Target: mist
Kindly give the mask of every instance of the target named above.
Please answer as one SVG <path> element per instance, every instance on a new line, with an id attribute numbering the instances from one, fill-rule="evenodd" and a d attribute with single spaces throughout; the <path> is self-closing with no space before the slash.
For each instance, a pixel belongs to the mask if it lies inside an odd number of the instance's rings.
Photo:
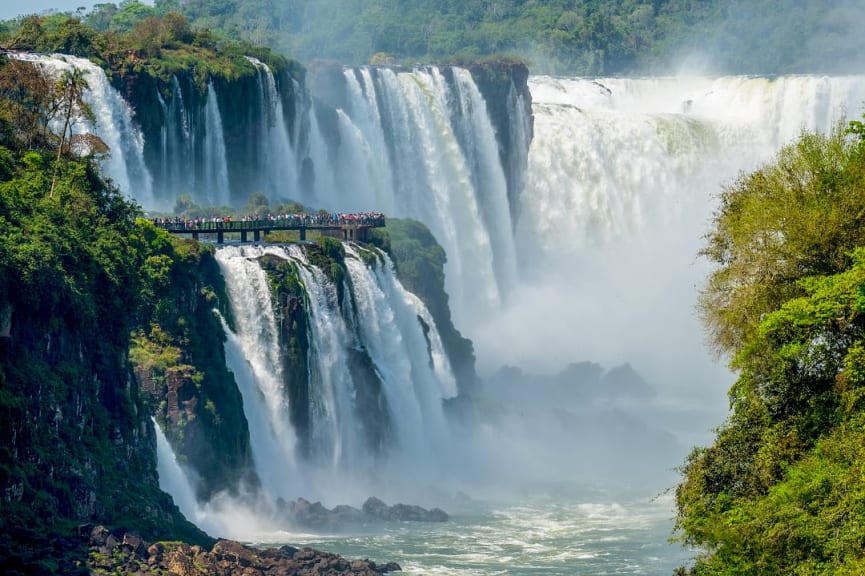
<path id="1" fill-rule="evenodd" d="M 661 79 L 556 79 L 536 76 L 530 81 L 535 119 L 526 186 L 516 227 L 520 281 L 504 300 L 504 306 L 484 322 L 465 328 L 475 343 L 481 371 L 488 381 L 487 398 L 494 402 L 499 394 L 496 373 L 503 366 L 516 366 L 526 372 L 524 387 L 556 376 L 573 362 L 591 361 L 608 370 L 627 362 L 648 383 L 656 394 L 637 403 L 594 405 L 549 398 L 541 384 L 537 386 L 538 417 L 565 408 L 582 421 L 561 434 L 580 448 L 596 446 L 596 462 L 585 462 L 598 484 L 611 481 L 598 462 L 608 458 L 634 463 L 633 471 L 662 480 L 664 471 L 676 466 L 693 446 L 707 444 L 727 413 L 727 392 L 736 376 L 709 350 L 696 308 L 699 291 L 711 268 L 699 255 L 719 193 L 740 173 L 758 168 L 803 129 L 825 130 L 846 114 L 852 117 L 865 96 L 863 78 L 831 79 L 812 77 L 765 79 L 736 77 L 712 78 L 690 76 Z M 605 423 L 613 405 L 628 417 L 621 421 L 676 440 L 639 448 L 641 458 L 633 458 L 634 445 L 587 423 Z M 524 404 L 511 408 L 516 415 Z"/>
<path id="2" fill-rule="evenodd" d="M 696 24 L 678 45 L 672 46 L 665 67 L 655 69 L 667 72 L 686 69 L 692 72 L 711 74 L 858 74 L 863 72 L 865 42 L 858 24 L 865 18 L 865 3 L 861 0 L 842 0 L 824 3 L 801 0 L 783 0 L 779 2 L 758 2 L 740 1 L 724 3 L 719 19 Z"/>

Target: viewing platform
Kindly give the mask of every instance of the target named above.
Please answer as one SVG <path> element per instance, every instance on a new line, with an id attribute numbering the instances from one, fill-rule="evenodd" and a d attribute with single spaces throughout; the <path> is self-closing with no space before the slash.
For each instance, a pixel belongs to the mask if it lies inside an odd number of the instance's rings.
<path id="1" fill-rule="evenodd" d="M 224 244 L 226 234 L 238 234 L 240 243 L 253 242 L 261 242 L 265 233 L 280 231 L 299 231 L 300 241 L 307 241 L 307 231 L 314 230 L 324 236 L 328 236 L 347 241 L 368 241 L 370 229 L 385 227 L 385 216 L 377 214 L 344 214 L 322 215 L 291 214 L 261 218 L 244 218 L 240 219 L 222 218 L 200 218 L 194 219 L 172 218 L 151 220 L 155 226 L 173 234 L 183 235 L 187 234 L 197 240 L 202 235 L 216 235 L 216 244 Z"/>

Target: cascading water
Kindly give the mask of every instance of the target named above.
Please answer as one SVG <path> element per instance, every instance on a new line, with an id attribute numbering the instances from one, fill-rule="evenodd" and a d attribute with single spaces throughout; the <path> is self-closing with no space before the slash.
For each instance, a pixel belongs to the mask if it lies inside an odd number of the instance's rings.
<path id="1" fill-rule="evenodd" d="M 754 169 L 805 128 L 824 130 L 846 113 L 856 115 L 865 95 L 865 78 L 788 77 L 771 80 L 756 78 L 697 78 L 585 80 L 538 77 L 530 79 L 534 118 L 534 132 L 517 228 L 518 255 L 524 279 L 511 302 L 474 335 L 479 357 L 489 370 L 505 361 L 539 371 L 586 357 L 610 366 L 627 360 L 641 366 L 641 372 L 679 398 L 699 395 L 705 405 L 705 392 L 715 392 L 720 411 L 730 376 L 707 357 L 694 311 L 695 289 L 708 270 L 696 255 L 713 206 L 713 196 L 741 171 Z"/>
<path id="2" fill-rule="evenodd" d="M 228 205 L 230 201 L 230 193 L 223 126 L 215 86 L 208 81 L 205 98 L 199 97 L 194 89 L 187 84 L 187 93 L 185 97 L 183 85 L 176 75 L 171 78 L 170 99 L 167 103 L 158 89 L 157 96 L 162 113 L 160 132 L 159 168 L 157 182 L 160 192 L 159 203 L 166 208 L 172 206 L 177 196 L 188 193 L 197 204 L 208 206 Z"/>
<path id="3" fill-rule="evenodd" d="M 370 268 L 351 245 L 346 244 L 345 265 L 349 272 L 345 300 L 339 305 L 336 286 L 318 267 L 312 264 L 300 246 L 222 247 L 216 255 L 224 276 L 236 327 L 235 333 L 227 326 L 226 358 L 240 389 L 249 426 L 253 458 L 264 489 L 272 498 L 320 495 L 323 481 L 353 473 L 356 484 L 364 484 L 364 471 L 380 458 L 398 468 L 408 462 L 434 471 L 448 444 L 442 401 L 456 396 L 456 383 L 432 317 L 423 304 L 400 285 L 385 254 L 377 254 L 378 264 Z M 307 363 L 309 375 L 309 430 L 297 431 L 291 425 L 287 386 L 283 372 L 279 330 L 266 275 L 258 260 L 266 255 L 292 262 L 303 285 L 310 344 Z M 384 424 L 368 420 L 377 416 L 360 412 L 357 403 L 359 380 L 350 370 L 349 351 L 368 353 L 381 384 L 382 406 L 387 406 L 395 433 L 382 455 L 364 441 L 364 426 Z M 309 435 L 309 454 L 299 463 L 298 434 Z M 421 453 L 428 467 L 416 460 Z"/>
<path id="4" fill-rule="evenodd" d="M 380 263 L 372 268 L 368 267 L 352 247 L 346 246 L 346 264 L 351 278 L 361 338 L 381 374 L 385 393 L 398 430 L 399 452 L 403 458 L 415 461 L 420 453 L 425 455 L 425 460 L 433 469 L 440 461 L 438 451 L 445 450 L 448 444 L 442 400 L 455 395 L 456 387 L 453 375 L 444 358 L 440 338 L 430 315 L 421 302 L 405 290 L 395 277 L 392 264 L 386 255 L 379 253 Z M 431 335 L 429 349 L 419 321 L 420 316 L 427 324 Z"/>
<path id="5" fill-rule="evenodd" d="M 769 159 L 782 145 L 797 136 L 802 128 L 825 130 L 845 112 L 856 113 L 865 95 L 865 80 L 854 78 L 789 77 L 772 80 L 753 78 L 620 80 L 572 80 L 538 77 L 529 83 L 535 104 L 535 136 L 529 157 L 528 181 L 521 208 L 520 234 L 532 255 L 539 249 L 547 255 L 637 233 L 649 223 L 649 218 L 660 218 L 695 195 L 701 200 L 741 170 L 753 169 L 758 163 Z"/>
<path id="6" fill-rule="evenodd" d="M 291 140 L 283 109 L 282 99 L 273 73 L 268 65 L 253 57 L 246 57 L 258 70 L 258 81 L 261 103 L 261 115 L 260 120 L 264 139 L 259 149 L 261 156 L 261 179 L 258 191 L 264 193 L 273 200 L 293 198 L 298 188 L 297 163 L 291 144 Z"/>
<path id="7" fill-rule="evenodd" d="M 153 205 L 152 178 L 144 161 L 143 151 L 144 145 L 143 138 L 134 121 L 130 107 L 120 95 L 110 84 L 103 70 L 87 59 L 64 55 L 45 55 L 13 52 L 8 54 L 13 58 L 34 63 L 39 66 L 54 78 L 59 78 L 64 72 L 76 69 L 84 71 L 88 87 L 84 97 L 95 117 L 95 123 L 77 122 L 71 127 L 74 134 L 90 132 L 101 138 L 110 149 L 110 154 L 102 163 L 103 171 L 123 193 L 139 202 L 146 208 Z"/>
<path id="8" fill-rule="evenodd" d="M 309 153 L 316 167 L 327 166 L 329 170 L 316 170 L 315 198 L 327 208 L 339 211 L 383 211 L 391 215 L 416 218 L 427 224 L 448 254 L 446 282 L 456 316 L 464 326 L 499 307 L 515 276 L 514 247 L 504 174 L 486 106 L 468 72 L 452 68 L 450 81 L 439 68 L 426 68 L 400 73 L 387 69 L 362 69 L 344 71 L 350 105 L 338 113 L 339 147 L 335 150 L 313 140 L 322 133 L 313 133 Z"/>
<path id="9" fill-rule="evenodd" d="M 212 82 L 209 82 L 207 88 L 207 98 L 204 112 L 206 124 L 206 130 L 204 148 L 204 172 L 203 176 L 205 192 L 209 205 L 224 206 L 230 204 L 230 194 L 224 137 L 221 117 L 215 89 Z"/>
<path id="10" fill-rule="evenodd" d="M 359 436 L 359 427 L 352 402 L 353 386 L 347 355 L 349 343 L 348 330 L 340 310 L 336 288 L 319 268 L 312 266 L 301 248 L 291 246 L 284 250 L 275 248 L 276 253 L 284 258 L 289 258 L 299 263 L 297 269 L 306 290 L 309 313 L 311 340 L 311 358 L 309 364 L 309 374 L 312 452 L 318 462 L 337 469 L 340 465 L 351 466 L 344 459 L 357 455 L 360 447 L 352 444 Z"/>
<path id="11" fill-rule="evenodd" d="M 161 182 L 166 182 L 170 181 L 171 164 L 169 161 L 169 122 L 163 121 L 160 125 L 159 155 L 160 163 L 157 172 L 158 177 Z M 168 106 L 159 90 L 157 88 L 156 95 L 159 104 L 163 119 L 169 118 Z"/>
<path id="12" fill-rule="evenodd" d="M 157 470 L 159 477 L 159 485 L 162 490 L 172 495 L 176 505 L 187 518 L 193 520 L 197 518 L 199 506 L 195 494 L 195 490 L 186 473 L 181 467 L 166 437 L 159 425 L 153 420 L 156 436 L 157 458 Z"/>
<path id="13" fill-rule="evenodd" d="M 484 225 L 489 232 L 497 283 L 505 291 L 514 285 L 517 278 L 514 240 L 509 208 L 505 173 L 500 160 L 494 131 L 490 121 L 486 103 L 468 71 L 463 69 L 453 68 L 456 115 L 453 119 L 454 130 L 460 141 L 469 166 Z M 442 95 L 445 87 L 441 87 L 437 92 Z"/>
<path id="14" fill-rule="evenodd" d="M 295 435 L 289 420 L 288 399 L 283 389 L 282 368 L 276 319 L 265 274 L 255 259 L 265 254 L 261 247 L 226 247 L 217 251 L 216 257 L 224 276 L 236 324 L 236 334 L 227 328 L 226 356 L 229 367 L 235 375 L 244 400 L 244 411 L 250 424 L 250 441 L 258 475 L 265 490 L 273 497 L 292 498 L 300 487 L 296 484 Z"/>
<path id="15" fill-rule="evenodd" d="M 161 132 L 162 136 L 160 156 L 162 161 L 158 186 L 160 193 L 159 201 L 167 208 L 172 207 L 174 198 L 182 194 L 187 194 L 200 201 L 200 196 L 197 192 L 194 179 L 195 169 L 194 153 L 197 127 L 193 109 L 187 107 L 182 88 L 177 76 L 173 75 L 171 79 L 170 101 L 166 102 L 159 94 L 163 117 Z"/>
<path id="16" fill-rule="evenodd" d="M 532 140 L 533 128 L 533 116 L 523 94 L 519 92 L 512 83 L 507 98 L 507 114 L 510 131 L 507 146 L 510 151 L 510 162 L 506 168 L 509 182 L 508 197 L 510 208 L 512 225 L 516 225 L 519 220 L 519 214 L 520 196 L 524 188 L 528 167 L 529 148 Z"/>

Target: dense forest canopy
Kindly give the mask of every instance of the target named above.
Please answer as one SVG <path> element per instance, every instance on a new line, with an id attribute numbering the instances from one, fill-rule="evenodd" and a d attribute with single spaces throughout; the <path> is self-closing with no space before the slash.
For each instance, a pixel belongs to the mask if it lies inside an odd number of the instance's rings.
<path id="1" fill-rule="evenodd" d="M 211 30 L 215 34 L 271 48 L 300 60 L 335 59 L 347 64 L 436 62 L 479 57 L 505 52 L 525 57 L 535 73 L 612 74 L 674 72 L 684 65 L 696 66 L 698 71 L 767 74 L 771 73 L 859 72 L 865 42 L 856 25 L 865 17 L 865 7 L 859 0 L 842 0 L 830 3 L 811 0 L 469 0 L 155 0 L 154 6 L 128 0 L 118 3 L 97 4 L 85 17 L 86 23 L 100 31 L 129 31 L 142 19 L 171 12 L 181 12 L 195 28 Z"/>
<path id="2" fill-rule="evenodd" d="M 176 13 L 157 14 L 153 8 L 136 2 L 128 2 L 113 13 L 114 5 L 99 5 L 83 21 L 78 15 L 62 14 L 29 17 L 0 24 L 0 49 L 50 53 L 59 53 L 88 58 L 101 65 L 116 81 L 125 75 L 145 73 L 167 84 L 175 73 L 191 73 L 202 90 L 208 78 L 236 79 L 241 76 L 255 74 L 255 68 L 246 57 L 253 56 L 266 63 L 276 71 L 288 68 L 299 78 L 303 73 L 299 64 L 276 55 L 270 49 L 219 36 L 207 30 L 192 27 L 185 17 Z"/>

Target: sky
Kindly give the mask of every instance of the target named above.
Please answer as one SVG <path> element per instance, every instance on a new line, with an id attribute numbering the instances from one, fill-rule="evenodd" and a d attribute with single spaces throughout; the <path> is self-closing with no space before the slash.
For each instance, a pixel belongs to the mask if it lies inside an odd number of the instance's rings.
<path id="1" fill-rule="evenodd" d="M 61 12 L 74 11 L 79 7 L 84 7 L 89 10 L 96 3 L 110 2 L 111 0 L 3 0 L 0 3 L 0 20 L 6 20 L 22 15 L 39 14 L 49 10 L 56 10 Z M 147 4 L 153 4 L 152 0 L 143 0 Z M 120 0 L 114 2 L 119 4 Z"/>

